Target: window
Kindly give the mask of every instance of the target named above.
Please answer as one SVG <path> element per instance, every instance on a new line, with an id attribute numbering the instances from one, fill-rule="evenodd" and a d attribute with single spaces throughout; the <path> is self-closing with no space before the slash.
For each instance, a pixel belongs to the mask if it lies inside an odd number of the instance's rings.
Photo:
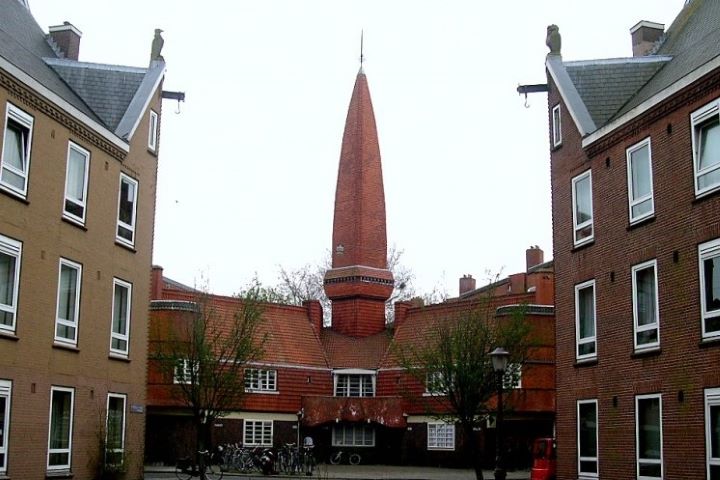
<path id="1" fill-rule="evenodd" d="M 506 390 L 517 389 L 522 388 L 522 364 L 518 363 L 509 363 L 504 373 L 503 380 L 503 389 Z"/>
<path id="2" fill-rule="evenodd" d="M 649 479 L 657 479 L 662 478 L 662 414 L 661 397 L 658 393 L 653 395 L 642 395 L 636 397 L 636 440 L 637 462 L 637 476 L 638 480 Z"/>
<path id="3" fill-rule="evenodd" d="M 14 333 L 16 328 L 17 306 L 17 302 L 19 286 L 20 263 L 22 248 L 22 243 L 4 236 L 0 235 L 0 331 L 4 331 Z"/>
<path id="4" fill-rule="evenodd" d="M 659 347 L 659 313 L 657 286 L 657 268 L 656 259 L 632 267 L 633 309 L 635 341 L 635 350 Z"/>
<path id="5" fill-rule="evenodd" d="M 7 469 L 8 435 L 9 437 L 10 405 L 12 382 L 5 380 L 0 380 L 0 474 L 4 474 Z"/>
<path id="6" fill-rule="evenodd" d="M 593 358 L 597 357 L 596 344 L 596 322 L 595 299 L 595 280 L 591 280 L 575 286 L 576 347 L 576 359 L 581 360 Z"/>
<path id="7" fill-rule="evenodd" d="M 589 242 L 594 239 L 593 224 L 592 191 L 592 187 L 591 170 L 588 171 L 576 177 L 572 181 L 573 214 L 574 234 L 574 245 L 577 246 Z"/>
<path id="8" fill-rule="evenodd" d="M 68 149 L 67 167 L 63 213 L 65 217 L 84 224 L 85 220 L 90 152 L 75 144 L 70 141 Z"/>
<path id="9" fill-rule="evenodd" d="M 577 402 L 577 425 L 578 457 L 578 476 L 582 478 L 591 477 L 595 478 L 598 477 L 598 421 L 597 400 L 582 400 Z"/>
<path id="10" fill-rule="evenodd" d="M 553 147 L 559 147 L 562 143 L 561 117 L 560 103 L 559 104 L 552 108 L 552 135 Z"/>
<path id="11" fill-rule="evenodd" d="M 626 153 L 627 157 L 628 190 L 629 204 L 630 223 L 634 223 L 648 217 L 654 215 L 653 184 L 651 154 L 651 145 L 649 138 L 629 148 Z"/>
<path id="12" fill-rule="evenodd" d="M 700 288 L 702 323 L 702 329 L 703 337 L 708 338 L 715 338 L 720 337 L 720 238 L 716 240 L 699 245 L 700 279 Z"/>
<path id="13" fill-rule="evenodd" d="M 48 452 L 48 458 L 47 465 L 49 470 L 58 469 L 69 469 L 71 460 L 73 415 L 74 389 L 70 388 L 56 387 L 51 387 L 51 395 Z"/>
<path id="14" fill-rule="evenodd" d="M 123 465 L 124 452 L 125 419 L 126 399 L 126 395 L 122 394 L 110 393 L 109 392 L 107 402 L 106 434 L 105 455 L 105 465 Z"/>
<path id="15" fill-rule="evenodd" d="M 115 278 L 113 281 L 113 291 L 114 289 L 112 308 L 111 341 L 110 348 L 111 352 L 127 356 L 129 348 L 129 335 L 131 306 L 132 288 L 131 284 Z"/>
<path id="16" fill-rule="evenodd" d="M 11 104 L 7 102 L 2 155 L 0 162 L 0 187 L 20 195 L 25 199 L 27 192 L 27 184 L 29 171 L 31 143 L 33 124 L 33 118 L 29 115 Z"/>
<path id="17" fill-rule="evenodd" d="M 455 424 L 437 423 L 427 423 L 427 448 L 430 450 L 455 450 Z"/>
<path id="18" fill-rule="evenodd" d="M 277 385 L 276 380 L 277 378 L 277 370 L 249 369 L 245 369 L 245 387 L 246 391 L 277 391 Z"/>
<path id="19" fill-rule="evenodd" d="M 335 374 L 335 397 L 371 397 L 375 395 L 375 376 L 371 374 Z"/>
<path id="20" fill-rule="evenodd" d="M 137 181 L 121 173 L 120 181 L 119 203 L 117 233 L 117 240 L 130 246 L 134 245 L 138 185 Z"/>
<path id="21" fill-rule="evenodd" d="M 373 447 L 375 444 L 375 431 L 372 426 L 360 424 L 353 424 L 349 425 L 333 425 L 332 432 L 332 446 L 365 447 Z"/>
<path id="22" fill-rule="evenodd" d="M 720 102 L 716 100 L 691 114 L 694 172 L 695 170 L 695 192 L 697 196 L 717 190 L 720 186 L 720 123 L 719 110 Z"/>
<path id="23" fill-rule="evenodd" d="M 448 388 L 448 383 L 445 379 L 445 375 L 440 371 L 433 371 L 426 373 L 425 382 L 425 395 L 446 395 Z"/>
<path id="24" fill-rule="evenodd" d="M 716 480 L 720 479 L 720 388 L 705 389 L 705 417 L 706 439 L 707 475 L 707 480 Z"/>
<path id="25" fill-rule="evenodd" d="M 199 368 L 197 364 L 193 365 L 192 361 L 188 359 L 182 359 L 178 360 L 174 370 L 174 375 L 173 382 L 176 384 L 189 384 L 198 376 Z"/>
<path id="26" fill-rule="evenodd" d="M 79 306 L 82 269 L 81 265 L 65 259 L 60 259 L 60 267 L 58 289 L 57 314 L 55 332 L 55 340 L 64 343 L 76 344 L 79 315 Z"/>
<path id="27" fill-rule="evenodd" d="M 244 437 L 243 442 L 245 446 L 273 446 L 273 421 L 248 420 L 244 420 Z"/>
<path id="28" fill-rule="evenodd" d="M 149 125 L 148 148 L 153 151 L 156 151 L 157 147 L 157 136 L 158 118 L 158 114 L 154 111 L 150 110 L 149 121 Z"/>

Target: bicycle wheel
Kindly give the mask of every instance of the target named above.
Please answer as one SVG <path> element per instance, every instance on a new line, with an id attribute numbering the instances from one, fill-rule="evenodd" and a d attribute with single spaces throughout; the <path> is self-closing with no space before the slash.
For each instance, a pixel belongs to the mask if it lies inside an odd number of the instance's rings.
<path id="1" fill-rule="evenodd" d="M 342 455 L 342 452 L 337 452 L 333 454 L 332 453 L 329 459 L 330 463 L 334 465 L 338 465 L 340 463 Z"/>
<path id="2" fill-rule="evenodd" d="M 219 465 L 215 464 L 210 464 L 206 466 L 205 475 L 206 480 L 220 480 L 223 476 L 223 472 Z"/>
<path id="3" fill-rule="evenodd" d="M 192 471 L 191 469 L 182 467 L 178 465 L 175 469 L 175 473 L 176 477 L 180 480 L 191 480 L 192 478 Z"/>
<path id="4" fill-rule="evenodd" d="M 359 454 L 355 453 L 354 453 L 349 456 L 349 463 L 352 465 L 356 465 L 360 464 L 361 460 L 361 456 Z"/>

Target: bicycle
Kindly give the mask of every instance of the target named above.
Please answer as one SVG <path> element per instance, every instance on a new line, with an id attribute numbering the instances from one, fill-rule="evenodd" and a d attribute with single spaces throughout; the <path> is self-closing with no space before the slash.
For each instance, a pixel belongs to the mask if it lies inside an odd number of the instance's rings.
<path id="1" fill-rule="evenodd" d="M 199 465 L 195 464 L 190 457 L 184 457 L 179 459 L 176 465 L 175 472 L 176 477 L 180 480 L 190 480 L 195 477 L 207 480 L 221 480 L 223 476 L 223 472 L 216 460 L 219 455 L 214 455 L 206 449 L 202 451 L 198 451 L 198 455 L 204 457 L 204 469 L 201 469 Z"/>
<path id="2" fill-rule="evenodd" d="M 329 460 L 331 464 L 336 465 L 340 464 L 343 459 L 344 453 L 341 449 L 330 455 Z M 352 453 L 348 455 L 348 463 L 352 465 L 356 465 L 360 464 L 361 460 L 361 456 L 357 453 Z"/>

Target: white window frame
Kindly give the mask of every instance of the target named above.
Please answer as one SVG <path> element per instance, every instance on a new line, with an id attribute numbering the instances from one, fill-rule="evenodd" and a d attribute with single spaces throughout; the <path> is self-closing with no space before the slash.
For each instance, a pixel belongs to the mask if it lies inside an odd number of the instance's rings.
<path id="1" fill-rule="evenodd" d="M 705 417 L 705 428 L 706 450 L 706 460 L 707 478 L 711 479 L 711 465 L 720 469 L 720 456 L 716 457 L 712 457 L 712 442 L 711 419 L 710 411 L 711 407 L 716 407 L 720 408 L 720 388 L 712 388 L 704 390 Z"/>
<path id="2" fill-rule="evenodd" d="M 503 375 L 503 389 L 505 390 L 522 389 L 522 363 L 517 363 L 509 362 Z M 518 378 L 514 378 L 516 374 Z"/>
<path id="3" fill-rule="evenodd" d="M 557 147 L 562 145 L 562 129 L 561 110 L 561 106 L 559 103 L 553 107 L 552 112 L 552 135 L 553 147 Z"/>
<path id="4" fill-rule="evenodd" d="M 376 390 L 376 372 L 372 370 L 358 369 L 344 369 L 333 371 L 333 391 L 335 397 L 350 397 L 351 389 L 351 383 L 353 379 L 359 377 L 359 395 L 352 395 L 352 397 L 374 397 Z M 366 383 L 368 379 L 371 383 L 369 387 L 372 390 L 366 395 Z M 347 378 L 346 385 L 341 385 L 340 378 Z"/>
<path id="5" fill-rule="evenodd" d="M 376 439 L 376 432 L 374 427 L 368 424 L 358 423 L 352 423 L 350 424 L 335 424 L 332 426 L 331 443 L 333 447 L 375 447 Z M 366 443 L 368 438 L 367 435 L 369 431 L 370 435 L 370 443 Z M 349 436 L 351 442 L 347 443 Z M 342 431 L 342 435 L 338 434 Z"/>
<path id="6" fill-rule="evenodd" d="M 653 259 L 634 266 L 632 268 L 632 291 L 633 313 L 634 349 L 640 351 L 659 348 L 660 344 L 660 317 L 659 304 L 658 273 L 657 260 Z M 655 321 L 650 324 L 640 326 L 638 323 L 639 319 L 638 311 L 639 307 L 637 285 L 637 272 L 652 267 L 654 272 L 654 284 L 655 296 L 654 300 L 655 314 Z M 649 343 L 638 344 L 638 334 L 652 330 L 657 330 L 657 337 L 656 341 Z"/>
<path id="7" fill-rule="evenodd" d="M 594 217 L 593 206 L 592 183 L 592 170 L 588 170 L 573 178 L 571 182 L 572 194 L 572 203 L 573 233 L 573 240 L 574 246 L 579 246 L 590 242 L 594 240 Z M 577 214 L 577 193 L 576 184 L 588 177 L 589 184 L 588 187 L 590 198 L 590 219 L 582 223 L 578 223 Z M 591 232 L 587 237 L 578 240 L 578 232 L 590 226 Z"/>
<path id="8" fill-rule="evenodd" d="M 74 397 L 75 389 L 66 387 L 52 386 L 51 388 L 48 435 L 48 442 L 47 467 L 48 470 L 65 470 L 70 469 L 72 460 L 72 448 L 74 417 Z M 52 408 L 54 392 L 63 392 L 70 393 L 70 413 L 68 437 L 68 448 L 62 449 L 51 449 L 51 434 L 53 421 L 52 414 Z M 57 465 L 50 465 L 50 458 L 51 454 L 61 454 L 66 452 L 68 455 L 68 460 L 67 464 Z"/>
<path id="9" fill-rule="evenodd" d="M 110 351 L 113 353 L 125 356 L 129 355 L 130 328 L 132 305 L 132 284 L 117 278 L 113 278 L 113 292 L 112 299 L 111 322 Z M 127 315 L 125 322 L 125 332 L 115 332 L 114 328 L 115 312 L 116 308 L 115 299 L 116 297 L 115 292 L 118 287 L 127 289 L 127 298 L 125 307 Z M 113 348 L 113 340 L 125 341 L 126 349 Z"/>
<path id="10" fill-rule="evenodd" d="M 715 319 L 720 317 L 720 308 L 709 310 L 707 308 L 705 296 L 706 282 L 704 267 L 704 261 L 716 258 L 720 258 L 720 238 L 698 245 L 699 268 L 701 312 L 702 334 L 703 338 L 711 339 L 714 338 L 720 338 L 720 330 L 708 331 L 707 326 L 707 321 L 711 319 Z M 717 274 L 720 279 L 720 271 Z"/>
<path id="11" fill-rule="evenodd" d="M 139 194 L 139 182 L 131 177 L 121 172 L 120 177 L 118 200 L 118 208 L 116 232 L 116 240 L 119 242 L 132 247 L 135 242 L 135 234 L 137 219 L 137 205 Z M 122 197 L 122 187 L 124 181 L 134 186 L 134 194 L 131 220 L 133 224 L 129 224 L 120 220 L 121 205 Z M 119 232 L 120 228 L 130 231 L 132 239 L 128 239 L 121 236 Z"/>
<path id="12" fill-rule="evenodd" d="M 635 398 L 635 410 L 636 458 L 636 472 L 638 480 L 655 480 L 662 479 L 664 475 L 663 460 L 663 443 L 662 410 L 662 394 L 649 394 L 647 395 L 637 395 Z M 640 438 L 639 409 L 639 403 L 643 400 L 654 399 L 657 398 L 659 402 L 659 425 L 660 447 L 660 459 L 642 459 L 640 456 Z M 659 464 L 661 472 L 659 477 L 640 476 L 640 466 L 641 462 L 648 464 Z"/>
<path id="13" fill-rule="evenodd" d="M 273 421 L 271 420 L 245 419 L 243 426 L 243 446 L 252 446 L 273 447 Z M 261 441 L 258 442 L 258 436 Z M 268 425 L 269 427 L 269 435 L 268 432 Z"/>
<path id="14" fill-rule="evenodd" d="M 199 371 L 199 365 L 197 364 L 192 365 L 191 359 L 186 358 L 182 359 L 178 359 L 173 369 L 173 384 L 191 384 L 193 376 L 197 378 Z"/>
<path id="15" fill-rule="evenodd" d="M 10 422 L 11 417 L 10 414 L 12 394 L 12 381 L 8 380 L 0 380 L 0 397 L 4 397 L 6 406 L 5 408 L 4 417 L 2 418 L 4 431 L 0 431 L 0 437 L 4 443 L 0 445 L 0 456 L 3 456 L 0 460 L 0 474 L 5 474 L 7 470 L 8 446 L 9 442 Z"/>
<path id="16" fill-rule="evenodd" d="M 716 99 L 690 114 L 693 162 L 694 170 L 694 184 L 696 198 L 720 189 L 720 181 L 711 185 L 701 188 L 699 184 L 700 177 L 720 170 L 720 161 L 713 165 L 708 167 L 701 171 L 699 166 L 700 158 L 700 144 L 698 135 L 700 127 L 708 121 L 712 121 L 713 117 L 717 119 L 720 115 L 720 99 Z"/>
<path id="17" fill-rule="evenodd" d="M 91 155 L 89 151 L 69 140 L 68 145 L 66 168 L 66 176 L 63 209 L 63 217 L 84 225 L 86 217 L 87 205 L 87 198 L 88 184 L 90 165 L 90 159 Z M 70 180 L 70 156 L 73 151 L 83 156 L 85 160 L 84 165 L 82 199 L 77 199 L 69 197 L 68 192 L 68 184 Z M 67 207 L 68 201 L 82 208 L 82 215 L 78 216 L 68 211 Z"/>
<path id="18" fill-rule="evenodd" d="M 111 465 L 122 465 L 124 462 L 126 425 L 127 413 L 127 394 L 112 393 L 108 393 L 107 397 L 106 412 L 106 417 L 105 432 L 106 436 L 105 441 L 106 450 L 105 455 L 105 463 Z M 109 423 L 110 419 L 110 402 L 111 398 L 115 398 L 122 399 L 122 420 L 120 440 L 120 448 L 108 449 L 109 441 L 110 427 Z M 108 462 L 108 453 L 116 454 L 120 453 L 121 463 L 116 463 Z"/>
<path id="19" fill-rule="evenodd" d="M 576 360 L 581 361 L 597 358 L 597 311 L 596 288 L 595 278 L 579 284 L 575 285 L 575 321 L 576 355 Z M 592 288 L 593 312 L 594 335 L 580 339 L 580 319 L 579 296 L 580 290 L 583 290 L 587 288 Z M 594 353 L 580 354 L 580 346 L 591 343 L 594 344 Z"/>
<path id="20" fill-rule="evenodd" d="M 15 269 L 12 287 L 13 291 L 11 300 L 11 304 L 5 304 L 0 301 L 0 312 L 8 313 L 12 315 L 12 325 L 7 325 L 0 323 L 0 331 L 14 334 L 16 329 L 17 321 L 17 310 L 20 281 L 20 272 L 22 252 L 22 242 L 13 239 L 0 234 L 0 254 L 15 258 Z"/>
<path id="21" fill-rule="evenodd" d="M 455 424 L 442 422 L 427 422 L 427 449 L 432 450 L 455 451 L 456 435 Z"/>
<path id="22" fill-rule="evenodd" d="M 34 121 L 33 117 L 8 101 L 6 105 L 6 112 L 3 133 L 3 146 L 0 152 L 0 188 L 6 190 L 22 197 L 26 199 L 27 193 L 30 165 L 33 127 Z M 27 129 L 27 136 L 24 154 L 25 171 L 21 171 L 7 164 L 4 158 L 4 151 L 7 139 L 7 133 L 9 120 L 15 123 L 22 128 Z M 24 182 L 23 188 L 19 189 L 15 186 L 2 181 L 2 174 L 5 169 L 23 178 Z"/>
<path id="23" fill-rule="evenodd" d="M 250 368 L 246 368 L 244 372 L 245 390 L 247 392 L 277 392 L 277 370 L 272 369 Z"/>
<path id="24" fill-rule="evenodd" d="M 626 151 L 627 175 L 628 189 L 629 215 L 630 223 L 633 224 L 650 217 L 654 216 L 654 189 L 653 180 L 652 157 L 651 139 L 649 137 L 628 148 Z M 650 187 L 650 193 L 636 199 L 633 189 L 633 179 L 635 174 L 632 167 L 632 155 L 647 147 L 648 155 L 648 171 Z M 635 216 L 633 214 L 633 208 L 649 200 L 650 204 L 650 210 L 642 214 Z"/>
<path id="25" fill-rule="evenodd" d="M 585 400 L 577 400 L 576 413 L 577 420 L 576 424 L 577 450 L 577 457 L 578 461 L 577 466 L 578 477 L 582 479 L 591 478 L 598 478 L 599 474 L 599 420 L 598 403 L 597 399 L 589 399 Z M 593 404 L 595 407 L 595 433 L 596 457 L 583 457 L 580 455 L 581 449 L 581 438 L 580 431 L 581 427 L 580 423 L 581 419 L 580 411 L 581 405 Z M 582 462 L 595 462 L 595 472 L 586 472 L 582 471 Z"/>
<path id="26" fill-rule="evenodd" d="M 59 264 L 58 277 L 57 299 L 56 308 L 56 317 L 54 335 L 54 341 L 59 343 L 77 345 L 80 313 L 80 305 L 82 278 L 82 265 L 64 258 L 60 258 Z M 63 266 L 73 269 L 77 271 L 75 286 L 74 311 L 74 318 L 70 319 L 65 319 L 60 317 L 60 302 L 61 294 L 62 274 Z M 58 335 L 58 325 L 74 327 L 74 335 L 72 339 L 64 337 Z"/>
<path id="27" fill-rule="evenodd" d="M 425 376 L 425 390 L 422 396 L 442 396 L 447 395 L 446 381 L 444 379 L 444 373 L 438 370 L 427 372 Z"/>
<path id="28" fill-rule="evenodd" d="M 148 148 L 154 152 L 157 150 L 158 128 L 158 114 L 154 111 L 150 109 L 149 120 L 149 127 L 148 144 Z"/>

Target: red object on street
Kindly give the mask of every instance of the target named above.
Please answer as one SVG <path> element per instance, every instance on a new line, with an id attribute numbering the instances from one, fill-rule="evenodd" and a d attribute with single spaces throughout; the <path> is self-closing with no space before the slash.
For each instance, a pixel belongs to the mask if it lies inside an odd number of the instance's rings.
<path id="1" fill-rule="evenodd" d="M 556 480 L 557 459 L 556 454 L 556 443 L 554 438 L 539 438 L 534 441 L 532 452 L 533 463 L 530 480 Z"/>

